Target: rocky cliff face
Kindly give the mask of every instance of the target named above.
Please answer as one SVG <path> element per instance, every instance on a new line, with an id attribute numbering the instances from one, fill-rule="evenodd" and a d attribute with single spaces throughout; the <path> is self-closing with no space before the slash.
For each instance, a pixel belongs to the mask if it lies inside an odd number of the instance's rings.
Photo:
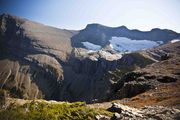
<path id="1" fill-rule="evenodd" d="M 112 89 L 117 81 L 106 77 L 108 72 L 114 70 L 119 67 L 126 71 L 127 66 L 131 66 L 132 70 L 137 67 L 143 67 L 156 61 L 149 54 L 141 53 L 133 53 L 125 55 L 122 55 L 116 52 L 103 49 L 98 51 L 93 51 L 93 52 L 83 48 L 75 48 L 77 40 L 81 41 L 82 39 L 73 39 L 80 35 L 81 37 L 81 32 L 87 32 L 88 36 L 82 36 L 83 40 L 93 37 L 98 38 L 96 37 L 105 31 L 109 31 L 106 33 L 112 33 L 109 37 L 115 34 L 120 36 L 125 33 L 129 35 L 133 38 L 136 32 L 131 34 L 132 31 L 128 33 L 124 32 L 124 30 L 128 30 L 124 27 L 116 28 L 107 28 L 103 26 L 97 27 L 97 25 L 92 25 L 95 27 L 88 26 L 78 34 L 78 31 L 72 31 L 59 29 L 47 26 L 24 19 L 6 14 L 0 15 L 0 85 L 1 89 L 5 89 L 10 91 L 10 93 L 17 97 L 30 99 L 35 98 L 42 98 L 58 100 L 79 101 L 85 101 L 89 102 L 96 101 L 102 101 L 107 99 L 112 91 Z M 164 34 L 155 33 L 163 37 L 166 42 L 172 38 L 176 38 L 179 34 L 166 30 L 163 31 L 159 30 Z M 99 38 L 97 42 L 103 46 L 107 42 Z M 146 35 L 138 31 L 137 36 L 140 34 Z M 151 32 L 146 34 L 153 34 L 152 30 Z M 157 40 L 154 37 L 153 40 Z"/>
<path id="2" fill-rule="evenodd" d="M 1 59 L 0 64 L 1 67 L 0 71 L 1 75 L 1 88 L 9 89 L 16 93 L 17 91 L 20 93 L 20 97 L 27 98 L 42 97 L 44 94 L 46 99 L 57 99 L 58 90 L 59 86 L 63 79 L 63 72 L 61 63 L 65 62 L 67 60 L 68 56 L 71 52 L 72 48 L 70 42 L 70 38 L 74 33 L 70 31 L 57 29 L 43 25 L 10 15 L 5 14 L 1 16 L 1 46 Z"/>

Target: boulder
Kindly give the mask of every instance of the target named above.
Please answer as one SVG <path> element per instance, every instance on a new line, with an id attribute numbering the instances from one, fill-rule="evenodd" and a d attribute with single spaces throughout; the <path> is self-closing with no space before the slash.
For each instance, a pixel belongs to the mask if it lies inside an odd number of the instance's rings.
<path id="1" fill-rule="evenodd" d="M 147 74 L 149 75 L 144 75 L 144 78 L 148 80 L 151 79 L 155 79 L 157 77 L 154 75 Z"/>
<path id="2" fill-rule="evenodd" d="M 121 104 L 113 103 L 112 102 L 112 106 L 110 108 L 106 109 L 111 112 L 118 112 L 115 114 L 117 115 L 115 116 L 120 118 L 122 114 L 124 118 L 125 116 L 132 117 L 143 117 L 143 115 L 142 111 L 141 111 L 137 109 L 126 106 Z"/>
<path id="3" fill-rule="evenodd" d="M 112 103 L 112 106 L 106 110 L 109 110 L 107 111 L 114 112 L 121 113 L 122 109 L 120 105 L 116 103 Z"/>
<path id="4" fill-rule="evenodd" d="M 122 115 L 116 112 L 115 112 L 112 118 L 110 119 L 113 120 L 120 120 L 124 117 Z"/>
<path id="5" fill-rule="evenodd" d="M 110 120 L 111 118 L 107 116 L 103 115 L 99 115 L 95 116 L 95 119 L 98 120 Z"/>

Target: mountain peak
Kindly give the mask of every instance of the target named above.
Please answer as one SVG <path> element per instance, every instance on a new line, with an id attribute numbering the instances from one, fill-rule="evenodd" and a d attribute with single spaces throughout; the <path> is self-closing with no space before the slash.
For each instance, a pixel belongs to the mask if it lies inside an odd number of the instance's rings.
<path id="1" fill-rule="evenodd" d="M 8 18 L 12 16 L 13 15 L 11 15 L 7 13 L 2 13 L 4 14 L 0 14 L 0 18 Z"/>
<path id="2" fill-rule="evenodd" d="M 125 26 L 123 25 L 119 27 L 116 28 L 121 29 L 129 29 Z"/>
<path id="3" fill-rule="evenodd" d="M 21 17 L 20 17 L 12 15 L 8 13 L 4 13 L 0 15 L 0 19 L 6 19 L 7 21 L 7 19 L 11 21 L 12 23 L 12 20 L 17 22 L 22 23 L 26 21 L 27 21 L 29 20 Z"/>
<path id="4" fill-rule="evenodd" d="M 111 28 L 97 23 L 93 23 L 91 24 L 87 24 L 87 25 L 85 29 L 90 29 L 88 28 L 93 29 L 106 28 Z"/>
<path id="5" fill-rule="evenodd" d="M 1 17 L 3 17 L 10 18 L 8 17 L 16 18 L 20 18 L 20 17 L 12 15 L 12 14 L 7 13 L 4 13 L 0 14 Z"/>
<path id="6" fill-rule="evenodd" d="M 2 13 L 0 16 L 12 16 L 8 13 Z"/>
<path id="7" fill-rule="evenodd" d="M 129 29 L 127 27 L 123 25 L 118 27 L 111 27 L 107 26 L 97 23 L 90 23 L 92 24 L 87 24 L 86 28 L 84 29 L 89 28 L 110 28 L 123 29 Z"/>

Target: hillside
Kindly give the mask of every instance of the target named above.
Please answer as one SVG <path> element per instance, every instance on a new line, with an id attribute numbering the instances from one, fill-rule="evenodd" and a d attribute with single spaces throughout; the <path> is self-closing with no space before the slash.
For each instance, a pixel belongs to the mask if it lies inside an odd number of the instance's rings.
<path id="1" fill-rule="evenodd" d="M 114 90 L 113 86 L 121 87 L 117 83 L 121 76 L 127 72 L 133 71 L 137 68 L 142 68 L 149 64 L 160 61 L 161 56 L 163 56 L 163 52 L 147 52 L 149 51 L 140 52 L 142 49 L 155 48 L 161 45 L 169 42 L 173 39 L 179 39 L 179 34 L 173 31 L 169 30 L 154 29 L 148 32 L 144 32 L 136 30 L 128 30 L 125 26 L 114 28 L 108 27 L 96 24 L 89 24 L 84 30 L 76 31 L 60 29 L 55 28 L 38 23 L 22 18 L 7 14 L 2 14 L 0 17 L 0 64 L 0 84 L 1 89 L 9 91 L 13 97 L 28 99 L 41 98 L 49 100 L 70 101 L 85 101 L 88 103 L 104 101 L 108 100 Z M 117 67 L 120 71 L 118 79 L 108 78 L 109 72 L 117 69 Z M 92 48 L 96 44 L 100 46 L 101 48 L 97 50 L 92 50 L 82 46 L 82 42 L 89 42 Z M 118 47 L 118 50 L 114 49 L 108 45 L 110 40 L 112 39 L 114 47 Z M 153 43 L 153 46 L 147 46 L 142 48 L 143 44 L 144 40 L 148 43 Z M 136 44 L 137 49 L 129 49 L 128 45 Z M 119 49 L 121 44 L 127 47 L 123 50 Z M 102 34 L 106 36 L 104 40 L 102 38 Z M 130 40 L 129 44 L 125 45 L 129 39 Z M 115 36 L 119 38 L 114 41 Z M 141 43 L 141 47 L 137 45 Z"/>
<path id="2" fill-rule="evenodd" d="M 158 119 L 179 119 L 180 106 L 180 96 L 179 92 L 180 88 L 180 34 L 173 31 L 165 29 L 163 30 L 156 28 L 149 31 L 130 30 L 124 26 L 114 28 L 105 26 L 98 24 L 89 24 L 85 29 L 78 31 L 60 29 L 48 26 L 15 16 L 3 13 L 0 17 L 0 119 L 6 119 L 11 120 L 18 119 L 50 119 L 54 120 L 61 119 L 87 119 L 106 120 L 131 119 L 135 120 Z"/>

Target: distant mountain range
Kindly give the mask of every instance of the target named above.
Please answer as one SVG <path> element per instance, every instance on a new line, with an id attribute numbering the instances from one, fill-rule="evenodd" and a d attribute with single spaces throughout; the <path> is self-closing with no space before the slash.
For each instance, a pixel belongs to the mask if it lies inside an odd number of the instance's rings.
<path id="1" fill-rule="evenodd" d="M 79 34 L 76 35 L 72 37 L 72 46 L 77 47 L 84 47 L 82 44 L 82 42 L 86 42 L 87 41 L 94 44 L 104 47 L 111 43 L 110 42 L 109 40 L 113 38 L 111 37 L 124 37 L 133 40 L 148 40 L 157 42 L 159 41 L 163 41 L 161 42 L 166 43 L 170 40 L 179 38 L 180 36 L 179 36 L 180 34 L 173 31 L 172 30 L 155 28 L 150 31 L 140 31 L 135 29 L 133 30 L 129 30 L 127 27 L 123 26 L 112 28 L 114 27 L 109 27 L 98 24 L 88 24 L 85 29 L 81 30 L 80 30 Z"/>
<path id="2" fill-rule="evenodd" d="M 2 14 L 0 17 L 0 85 L 1 89 L 8 90 L 14 97 L 30 99 L 35 98 L 41 98 L 57 100 L 78 101 L 84 101 L 88 102 L 99 101 L 107 101 L 112 94 L 110 92 L 114 91 L 113 87 L 116 86 L 117 89 L 120 89 L 119 80 L 120 78 L 113 80 L 113 77 L 109 78 L 107 76 L 109 71 L 115 71 L 118 67 L 122 74 L 129 72 L 139 67 L 141 68 L 153 63 L 161 60 L 161 58 L 165 53 L 168 54 L 168 51 L 164 50 L 148 51 L 149 49 L 158 47 L 165 44 L 175 44 L 170 42 L 174 39 L 179 46 L 179 43 L 180 34 L 171 30 L 155 28 L 149 31 L 130 30 L 124 26 L 114 28 L 105 26 L 98 24 L 88 24 L 85 29 L 78 31 L 60 29 L 48 26 L 15 16 L 7 14 Z"/>

